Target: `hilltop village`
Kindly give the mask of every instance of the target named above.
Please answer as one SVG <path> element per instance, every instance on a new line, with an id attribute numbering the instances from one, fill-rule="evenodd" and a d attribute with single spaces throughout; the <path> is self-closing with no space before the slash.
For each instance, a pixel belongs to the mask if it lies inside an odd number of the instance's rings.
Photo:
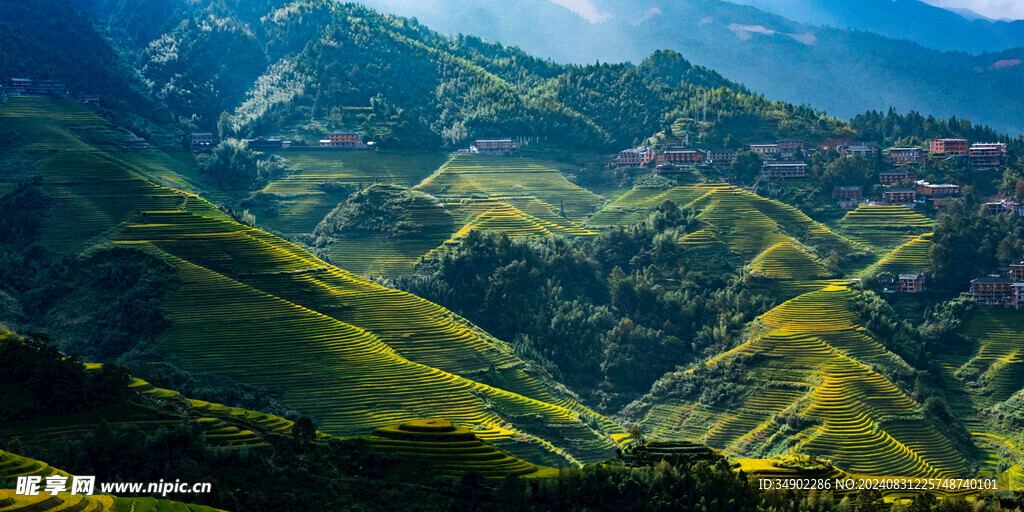
<path id="1" fill-rule="evenodd" d="M 853 209 L 862 203 L 911 206 L 926 205 L 937 208 L 959 200 L 961 186 L 951 183 L 932 183 L 918 179 L 918 169 L 936 161 L 958 159 L 966 162 L 976 172 L 999 170 L 1005 161 L 1007 153 L 1007 144 L 1002 142 L 969 144 L 964 138 L 930 139 L 928 148 L 910 147 L 895 147 L 881 148 L 874 142 L 850 142 L 831 146 L 813 147 L 799 139 L 784 139 L 772 143 L 750 144 L 745 149 L 759 158 L 761 167 L 755 179 L 770 182 L 807 178 L 808 156 L 815 151 L 835 151 L 844 157 L 871 160 L 880 159 L 891 167 L 878 173 L 877 187 L 866 191 L 864 185 L 835 185 L 830 194 L 840 207 Z M 718 173 L 723 181 L 733 183 L 738 179 L 732 169 L 739 150 L 726 148 L 712 149 L 673 149 L 631 148 L 605 158 L 606 163 L 622 168 L 653 168 L 657 173 L 665 175 L 688 172 Z M 1024 208 L 1019 203 L 1003 201 L 991 204 L 991 208 L 1024 212 Z"/>

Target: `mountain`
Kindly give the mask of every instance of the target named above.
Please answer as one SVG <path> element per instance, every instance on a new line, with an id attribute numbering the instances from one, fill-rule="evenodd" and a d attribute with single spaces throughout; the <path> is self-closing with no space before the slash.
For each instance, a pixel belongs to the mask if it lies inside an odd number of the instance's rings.
<path id="1" fill-rule="evenodd" d="M 909 40 L 928 48 L 943 51 L 973 53 L 994 52 L 1024 46 L 1024 20 L 1010 22 L 991 20 L 969 10 L 944 9 L 916 0 L 867 0 L 856 2 L 832 2 L 824 0 L 801 0 L 780 2 L 771 0 L 733 0 L 739 4 L 747 5 L 803 23 L 814 25 L 867 32 L 898 40 Z"/>
<path id="2" fill-rule="evenodd" d="M 706 66 L 758 92 L 796 104 L 808 104 L 847 118 L 869 109 L 915 110 L 943 117 L 965 117 L 1015 134 L 1024 131 L 1024 121 L 1020 117 L 1021 98 L 1011 85 L 1023 75 L 1024 50 L 1016 48 L 978 55 L 934 50 L 906 40 L 898 40 L 862 31 L 807 24 L 750 7 L 718 0 L 652 1 L 644 3 L 608 2 L 596 4 L 613 18 L 593 24 L 572 11 L 544 0 L 529 0 L 513 5 L 492 0 L 475 1 L 471 9 L 458 2 L 409 3 L 392 0 L 372 0 L 368 6 L 415 18 L 441 32 L 471 34 L 502 43 L 518 45 L 529 53 L 569 63 L 639 61 L 657 49 L 673 49 L 695 64 Z"/>

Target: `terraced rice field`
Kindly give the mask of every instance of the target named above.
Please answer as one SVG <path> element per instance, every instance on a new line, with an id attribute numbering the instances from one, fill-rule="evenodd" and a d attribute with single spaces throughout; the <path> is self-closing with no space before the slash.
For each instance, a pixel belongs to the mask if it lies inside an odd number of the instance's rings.
<path id="1" fill-rule="evenodd" d="M 886 272 L 895 276 L 903 273 L 920 273 L 930 264 L 929 253 L 932 246 L 932 233 L 924 233 L 899 246 L 863 273 L 866 276 L 876 276 Z"/>
<path id="2" fill-rule="evenodd" d="M 36 496 L 16 495 L 13 489 L 6 490 L 0 489 L 0 512 L 111 512 L 127 510 L 142 512 L 217 512 L 219 509 L 151 498 L 124 498 L 98 494 L 98 487 L 95 495 L 72 494 L 65 492 L 52 495 L 45 491 Z M 70 479 L 71 475 L 65 471 L 54 468 L 43 462 L 21 456 L 0 450 L 0 480 L 14 480 L 20 476 L 39 476 L 45 478 L 51 476 L 62 476 Z"/>
<path id="3" fill-rule="evenodd" d="M 216 512 L 220 510 L 204 506 L 183 503 L 170 500 L 151 498 L 124 498 L 105 495 L 96 495 L 88 496 L 80 494 L 60 493 L 55 496 L 45 493 L 35 496 L 16 495 L 13 490 L 0 490 L 0 512 L 118 512 L 122 511 L 143 512 Z"/>
<path id="4" fill-rule="evenodd" d="M 522 158 L 459 155 L 454 157 L 432 175 L 415 187 L 419 190 L 445 199 L 486 198 L 511 196 L 532 197 L 547 204 L 552 211 L 565 211 L 565 217 L 575 221 L 581 221 L 595 211 L 603 202 L 600 197 L 569 182 L 562 174 L 559 164 Z"/>
<path id="5" fill-rule="evenodd" d="M 0 107 L 0 117 L 27 141 L 35 129 L 48 130 L 45 159 L 38 172 L 48 193 L 56 197 L 55 214 L 47 220 L 42 237 L 50 246 L 67 250 L 84 247 L 93 238 L 162 252 L 175 261 L 184 284 L 164 306 L 173 324 L 156 347 L 171 361 L 189 370 L 229 376 L 245 383 L 267 387 L 286 404 L 319 419 L 325 433 L 362 436 L 379 427 L 425 417 L 443 417 L 486 432 L 481 436 L 514 452 L 536 453 L 540 450 L 563 464 L 603 460 L 615 453 L 616 441 L 610 436 L 624 430 L 583 407 L 513 354 L 512 348 L 438 306 L 408 294 L 384 288 L 327 264 L 281 238 L 225 220 L 209 203 L 188 194 L 148 182 L 118 159 L 80 141 L 69 132 L 70 123 L 101 122 L 89 111 L 71 102 L 29 98 L 12 100 Z M 244 441 L 248 433 L 222 430 L 226 441 Z M 532 177 L 549 184 L 554 181 L 546 170 Z M 497 374 L 501 387 L 481 382 Z M 574 192 L 578 197 L 591 197 L 581 189 Z M 599 424 L 596 432 L 586 422 Z"/>
<path id="6" fill-rule="evenodd" d="M 442 308 L 409 294 L 384 288 L 326 264 L 275 237 L 238 224 L 172 211 L 144 213 L 120 232 L 117 243 L 154 247 L 174 257 L 184 285 L 165 306 L 174 325 L 157 348 L 183 368 L 228 376 L 274 390 L 284 402 L 320 419 L 323 431 L 341 435 L 360 435 L 384 425 L 425 417 L 446 416 L 459 424 L 492 430 L 493 439 L 511 438 L 515 432 L 556 434 L 563 461 L 600 460 L 615 450 L 615 444 L 603 433 L 593 432 L 582 419 L 597 416 L 567 397 L 553 393 L 549 385 L 528 372 L 509 347 Z M 502 376 L 503 388 L 499 389 L 458 375 L 483 375 L 493 365 Z M 601 418 L 606 433 L 621 432 L 620 428 Z M 541 424 L 523 424 L 518 418 L 541 416 Z M 533 439 L 521 444 L 535 450 Z M 206 340 L 218 339 L 214 348 Z"/>
<path id="7" fill-rule="evenodd" d="M 39 461 L 1 450 L 0 451 L 0 480 L 13 480 L 21 476 L 39 476 L 44 478 L 54 475 L 68 477 L 70 476 L 67 472 L 54 468 L 43 462 Z"/>
<path id="8" fill-rule="evenodd" d="M 288 160 L 288 175 L 271 181 L 261 192 L 278 195 L 275 215 L 270 215 L 266 208 L 257 207 L 252 209 L 260 226 L 264 226 L 274 231 L 291 235 L 312 233 L 316 226 L 344 197 L 325 192 L 320 186 L 325 183 L 331 183 L 367 186 L 376 183 L 388 183 L 410 187 L 416 184 L 436 170 L 447 161 L 448 155 L 444 153 L 392 152 L 303 149 L 294 149 L 276 153 Z"/>
<path id="9" fill-rule="evenodd" d="M 397 238 L 375 233 L 343 233 L 332 241 L 328 248 L 328 253 L 332 263 L 351 272 L 361 275 L 386 275 L 409 274 L 422 257 L 443 244 L 459 229 L 463 222 L 459 215 L 451 205 L 428 205 L 418 204 L 405 210 L 402 221 L 418 225 L 418 231 Z"/>
<path id="10" fill-rule="evenodd" d="M 775 200 L 770 200 L 729 184 L 696 184 L 676 187 L 666 191 L 643 189 L 634 190 L 624 195 L 591 217 L 585 225 L 589 227 L 606 227 L 640 222 L 667 199 L 682 207 L 691 207 L 701 211 L 699 217 L 707 227 L 680 240 L 682 247 L 701 250 L 703 243 L 714 244 L 720 241 L 745 261 L 749 261 L 773 248 L 781 253 L 773 257 L 770 252 L 760 265 L 780 276 L 787 273 L 802 273 L 815 274 L 812 264 L 794 262 L 792 269 L 772 263 L 787 252 L 789 257 L 797 256 L 791 250 L 783 251 L 787 244 L 798 247 L 801 243 L 818 247 L 824 250 L 852 251 L 864 248 L 834 233 L 825 226 L 811 219 L 795 208 Z"/>
<path id="11" fill-rule="evenodd" d="M 850 305 L 856 293 L 837 285 L 796 297 L 759 317 L 764 330 L 753 339 L 707 364 L 721 364 L 743 354 L 750 356 L 746 373 L 751 382 L 741 407 L 725 411 L 680 401 L 661 403 L 650 410 L 644 422 L 657 435 L 687 434 L 733 454 L 759 453 L 766 440 L 779 432 L 771 416 L 789 410 L 811 420 L 810 426 L 790 435 L 796 443 L 793 450 L 827 459 L 846 472 L 864 475 L 932 476 L 965 474 L 964 456 L 931 424 L 920 419 L 920 404 L 872 368 L 905 365 L 862 329 Z"/>
<path id="12" fill-rule="evenodd" d="M 681 207 L 689 204 L 710 191 L 717 189 L 730 189 L 732 185 L 723 184 L 699 184 L 678 186 L 668 190 L 650 189 L 635 189 L 628 192 L 603 208 L 586 221 L 586 226 L 594 228 L 604 228 L 634 224 L 643 220 L 656 208 L 666 201 L 671 201 Z"/>
<path id="13" fill-rule="evenodd" d="M 347 184 L 367 186 L 374 183 L 389 183 L 409 187 L 414 186 L 442 166 L 450 157 L 445 153 L 423 152 L 387 152 L 368 150 L 351 150 L 292 149 L 275 153 L 287 160 L 288 175 L 272 181 L 262 191 L 267 193 L 288 194 L 307 194 L 317 191 L 320 184 L 328 181 Z"/>
<path id="14" fill-rule="evenodd" d="M 399 425 L 379 428 L 368 439 L 371 446 L 378 451 L 399 455 L 426 463 L 441 476 L 457 478 L 471 471 L 493 479 L 504 478 L 508 476 L 536 476 L 539 468 L 535 465 L 525 461 L 480 439 L 470 430 L 442 419 L 426 419 L 405 422 Z"/>
<path id="15" fill-rule="evenodd" d="M 844 233 L 853 239 L 879 249 L 890 249 L 906 242 L 914 236 L 921 233 L 931 231 L 935 222 L 915 210 L 904 206 L 886 205 L 870 205 L 862 204 L 852 211 L 848 213 L 838 222 Z"/>
<path id="16" fill-rule="evenodd" d="M 440 197 L 453 218 L 441 219 L 411 213 L 411 220 L 423 226 L 428 236 L 392 240 L 379 237 L 338 238 L 328 250 L 332 261 L 345 269 L 361 274 L 391 275 L 411 272 L 414 265 L 422 258 L 432 258 L 446 248 L 456 244 L 472 230 L 501 232 L 511 236 L 544 236 L 554 234 L 577 237 L 595 235 L 574 221 L 592 212 L 602 202 L 599 197 L 568 182 L 555 165 L 520 158 L 456 156 L 416 188 Z"/>
<path id="17" fill-rule="evenodd" d="M 1024 323 L 1024 311 L 1018 310 L 979 307 L 972 313 L 963 330 L 964 335 L 978 343 L 979 347 L 977 354 L 967 363 L 966 367 L 980 373 L 982 383 L 987 391 L 986 396 L 976 398 L 982 404 L 989 405 L 1006 400 L 1019 390 L 1024 382 L 1024 338 L 1021 334 L 1021 327 Z"/>
<path id="18" fill-rule="evenodd" d="M 811 255 L 791 241 L 787 240 L 770 247 L 755 258 L 750 265 L 753 272 L 758 272 L 768 277 L 779 279 L 813 279 L 826 277 L 827 273 L 822 265 Z"/>
<path id="19" fill-rule="evenodd" d="M 118 224 L 146 209 L 177 209 L 187 196 L 177 190 L 157 185 L 144 180 L 121 160 L 81 141 L 72 134 L 72 130 L 103 125 L 105 121 L 87 108 L 70 100 L 26 96 L 11 98 L 0 107 L 0 116 L 6 128 L 15 132 L 22 141 L 32 141 L 20 144 L 19 148 L 40 159 L 35 174 L 42 179 L 44 191 L 54 200 L 40 239 L 43 244 L 58 251 L 79 250 L 91 239 L 98 237 Z"/>

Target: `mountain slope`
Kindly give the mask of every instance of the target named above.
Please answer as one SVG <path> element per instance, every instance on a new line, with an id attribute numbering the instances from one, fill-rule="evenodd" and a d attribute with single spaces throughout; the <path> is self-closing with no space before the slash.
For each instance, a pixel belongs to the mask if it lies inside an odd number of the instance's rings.
<path id="1" fill-rule="evenodd" d="M 37 141 L 24 147 L 43 161 L 33 172 L 55 204 L 42 224 L 40 242 L 51 248 L 71 253 L 103 240 L 143 248 L 161 255 L 175 266 L 183 285 L 163 305 L 172 323 L 152 351 L 187 370 L 228 376 L 251 385 L 262 385 L 291 406 L 318 418 L 325 432 L 356 436 L 393 423 L 427 417 L 443 417 L 480 430 L 479 435 L 514 452 L 524 451 L 551 464 L 603 460 L 615 453 L 612 437 L 626 437 L 622 429 L 580 405 L 541 372 L 519 359 L 508 345 L 436 305 L 406 293 L 388 289 L 328 265 L 302 249 L 272 235 L 232 222 L 203 199 L 145 181 L 131 166 L 72 135 L 83 124 L 103 124 L 90 110 L 67 100 L 15 96 L 0 107 L 0 120 L 21 139 Z"/>
<path id="2" fill-rule="evenodd" d="M 573 12 L 544 0 L 520 1 L 514 9 L 494 0 L 479 2 L 473 10 L 460 9 L 449 2 L 433 2 L 434 7 L 391 0 L 375 0 L 369 6 L 416 18 L 445 33 L 468 33 L 510 44 L 518 44 L 530 53 L 570 62 L 640 60 L 656 49 L 671 48 L 691 61 L 714 69 L 732 79 L 768 96 L 799 104 L 809 104 L 846 118 L 869 109 L 917 110 L 943 117 L 957 115 L 1014 133 L 1024 132 L 1024 124 L 1019 115 L 1021 98 L 1007 85 L 1019 79 L 1024 70 L 1017 62 L 1024 56 L 1019 48 L 974 56 L 957 53 L 943 53 L 905 41 L 891 39 L 870 33 L 808 25 L 752 8 L 717 0 L 689 0 L 681 2 L 650 1 L 643 4 L 599 3 L 616 16 L 606 21 L 591 24 Z M 499 30 L 485 21 L 491 17 L 502 21 Z"/>

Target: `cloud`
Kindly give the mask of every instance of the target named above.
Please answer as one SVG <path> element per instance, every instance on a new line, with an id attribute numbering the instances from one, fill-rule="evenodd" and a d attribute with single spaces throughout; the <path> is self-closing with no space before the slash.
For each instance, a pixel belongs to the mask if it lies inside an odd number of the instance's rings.
<path id="1" fill-rule="evenodd" d="M 606 12 L 602 12 L 589 0 L 549 0 L 552 2 L 567 8 L 571 10 L 592 23 L 600 23 L 612 19 L 612 15 Z"/>
<path id="2" fill-rule="evenodd" d="M 1024 3 L 1017 0 L 923 0 L 927 3 L 941 7 L 952 8 L 966 8 L 990 18 L 997 19 L 1009 18 L 1010 19 L 1024 19 Z"/>

